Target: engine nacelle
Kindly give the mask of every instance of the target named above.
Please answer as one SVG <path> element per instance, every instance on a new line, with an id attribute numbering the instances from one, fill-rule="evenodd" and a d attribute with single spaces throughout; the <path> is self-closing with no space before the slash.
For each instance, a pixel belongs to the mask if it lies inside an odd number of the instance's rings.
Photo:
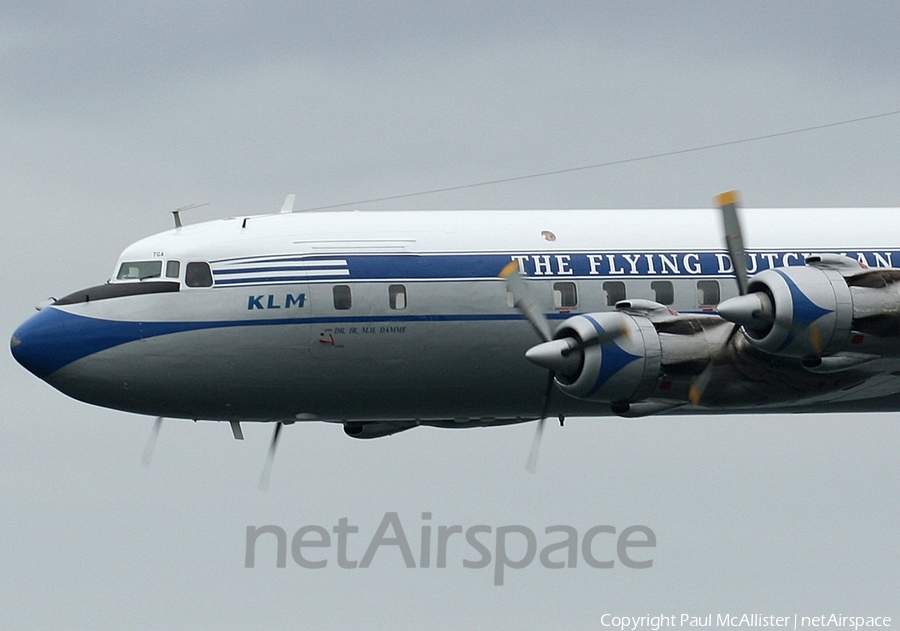
<path id="1" fill-rule="evenodd" d="M 812 266 L 775 268 L 761 272 L 750 279 L 747 295 L 732 299 L 719 304 L 718 311 L 722 317 L 742 325 L 745 336 L 752 345 L 762 351 L 783 356 L 803 358 L 817 357 L 841 350 L 847 345 L 854 315 L 853 300 L 847 283 L 840 271 Z"/>
<path id="2" fill-rule="evenodd" d="M 606 312 L 574 316 L 564 321 L 554 335 L 556 344 L 569 346 L 569 353 L 563 352 L 566 362 L 557 364 L 556 383 L 561 390 L 573 397 L 597 401 L 614 402 L 640 400 L 653 392 L 660 374 L 661 360 L 661 346 L 659 334 L 648 318 L 617 312 Z"/>

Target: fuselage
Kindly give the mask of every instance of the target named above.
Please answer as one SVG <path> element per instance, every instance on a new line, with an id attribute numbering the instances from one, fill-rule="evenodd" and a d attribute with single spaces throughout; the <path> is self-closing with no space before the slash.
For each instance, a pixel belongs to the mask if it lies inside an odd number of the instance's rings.
<path id="1" fill-rule="evenodd" d="M 633 210 L 629 211 L 476 211 L 310 212 L 241 217 L 182 226 L 139 241 L 124 250 L 108 282 L 67 296 L 44 308 L 13 333 L 12 352 L 21 364 L 61 391 L 85 402 L 140 414 L 195 419 L 258 421 L 412 421 L 433 424 L 491 424 L 533 419 L 540 415 L 548 372 L 526 360 L 525 352 L 541 340 L 515 307 L 498 273 L 513 260 L 528 278 L 540 308 L 554 324 L 578 314 L 610 312 L 623 299 L 651 300 L 679 313 L 714 314 L 716 304 L 738 293 L 712 210 Z M 749 273 L 801 264 L 810 253 L 842 253 L 868 267 L 892 267 L 900 261 L 892 209 L 753 210 L 745 212 Z M 609 402 L 581 400 L 556 392 L 551 405 L 553 415 L 609 415 Z M 732 409 L 785 410 L 796 402 L 754 407 L 738 399 Z M 879 390 L 879 397 L 893 396 L 896 385 Z"/>

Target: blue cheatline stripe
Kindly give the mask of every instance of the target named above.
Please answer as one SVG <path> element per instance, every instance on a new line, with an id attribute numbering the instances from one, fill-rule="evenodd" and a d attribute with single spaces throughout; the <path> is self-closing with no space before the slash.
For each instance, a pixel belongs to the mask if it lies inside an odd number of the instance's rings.
<path id="1" fill-rule="evenodd" d="M 20 343 L 11 350 L 16 359 L 33 373 L 42 378 L 75 361 L 107 349 L 138 340 L 177 333 L 222 328 L 315 324 L 338 324 L 363 323 L 434 322 L 525 321 L 518 313 L 477 315 L 471 314 L 402 315 L 392 316 L 331 316 L 215 321 L 181 322 L 140 322 L 105 320 L 72 314 L 52 307 L 47 307 L 36 314 L 17 329 L 14 336 Z M 550 319 L 566 319 L 570 314 L 547 314 Z"/>
<path id="2" fill-rule="evenodd" d="M 545 279 L 593 278 L 733 278 L 733 273 L 727 252 L 713 250 L 677 251 L 580 251 L 534 252 L 523 250 L 516 252 L 471 253 L 388 253 L 366 254 L 343 253 L 336 255 L 274 255 L 212 261 L 217 273 L 221 273 L 223 266 L 241 266 L 264 263 L 279 265 L 289 262 L 303 262 L 319 268 L 334 266 L 349 267 L 353 280 L 416 279 L 429 280 L 494 278 L 510 260 L 518 259 L 526 275 Z M 786 250 L 763 250 L 747 252 L 747 267 L 750 274 L 777 267 L 804 265 L 803 254 L 820 253 L 844 254 L 853 259 L 863 261 L 871 267 L 885 267 L 900 263 L 900 250 L 850 250 L 842 252 L 831 249 L 812 249 L 808 251 Z"/>

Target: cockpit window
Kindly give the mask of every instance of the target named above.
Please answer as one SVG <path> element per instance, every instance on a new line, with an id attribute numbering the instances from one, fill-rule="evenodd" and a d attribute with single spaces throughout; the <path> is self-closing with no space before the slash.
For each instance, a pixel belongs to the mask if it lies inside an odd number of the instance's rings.
<path id="1" fill-rule="evenodd" d="M 213 278 L 209 264 L 205 262 L 191 262 L 187 264 L 185 272 L 185 284 L 189 287 L 209 287 L 213 285 Z"/>
<path id="2" fill-rule="evenodd" d="M 160 277 L 162 272 L 162 261 L 158 260 L 148 261 L 125 262 L 121 265 L 116 278 L 118 280 L 141 280 Z"/>
<path id="3" fill-rule="evenodd" d="M 178 279 L 180 272 L 180 262 L 176 260 L 171 260 L 166 262 L 166 278 L 173 278 Z"/>

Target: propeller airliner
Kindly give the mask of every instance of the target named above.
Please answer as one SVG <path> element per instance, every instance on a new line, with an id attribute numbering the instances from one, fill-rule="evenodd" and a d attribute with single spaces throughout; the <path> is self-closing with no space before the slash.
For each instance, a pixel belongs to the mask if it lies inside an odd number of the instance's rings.
<path id="1" fill-rule="evenodd" d="M 752 248 L 745 248 L 735 192 L 718 196 L 719 220 L 714 210 L 608 211 L 373 211 L 292 212 L 292 195 L 280 212 L 183 225 L 177 212 L 175 228 L 136 242 L 122 252 L 109 281 L 46 303 L 11 335 L 11 353 L 20 364 L 61 392 L 93 405 L 158 417 L 229 422 L 237 439 L 243 422 L 275 423 L 271 454 L 283 425 L 301 421 L 332 421 L 354 438 L 375 438 L 422 426 L 457 428 L 496 426 L 538 420 L 537 438 L 547 418 L 690 414 L 863 412 L 900 410 L 900 235 L 894 209 L 750 210 L 744 213 Z M 724 225 L 724 248 L 714 225 Z"/>

